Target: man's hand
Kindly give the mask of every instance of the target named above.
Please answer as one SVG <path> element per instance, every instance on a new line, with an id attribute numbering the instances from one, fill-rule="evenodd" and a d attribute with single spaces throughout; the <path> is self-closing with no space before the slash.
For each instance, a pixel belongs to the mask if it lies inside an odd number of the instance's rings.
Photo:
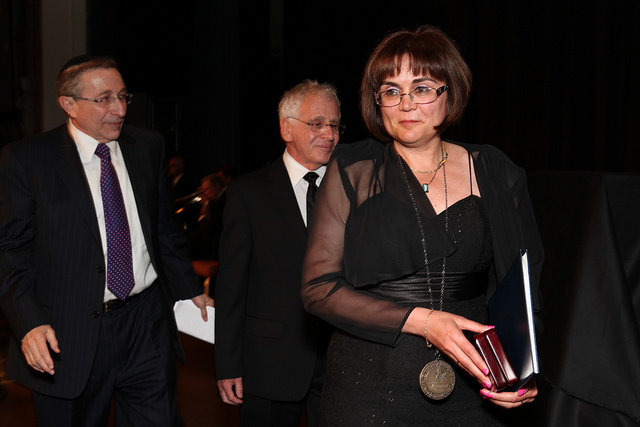
<path id="1" fill-rule="evenodd" d="M 243 403 L 243 389 L 242 377 L 237 378 L 217 380 L 217 384 L 222 402 L 236 406 L 237 406 Z"/>
<path id="2" fill-rule="evenodd" d="M 22 340 L 21 348 L 28 365 L 38 372 L 45 372 L 51 375 L 54 375 L 54 364 L 49 352 L 49 347 L 56 353 L 60 353 L 55 333 L 51 325 L 46 324 L 37 327 L 29 331 Z"/>
<path id="3" fill-rule="evenodd" d="M 196 297 L 192 298 L 193 303 L 201 310 L 202 317 L 205 322 L 208 320 L 208 317 L 206 308 L 207 306 L 214 307 L 214 300 L 206 294 L 201 294 Z"/>

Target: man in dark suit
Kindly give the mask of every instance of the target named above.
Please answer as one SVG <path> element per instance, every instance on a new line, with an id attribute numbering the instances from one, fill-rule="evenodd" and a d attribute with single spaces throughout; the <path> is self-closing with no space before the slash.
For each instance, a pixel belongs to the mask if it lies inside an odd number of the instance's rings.
<path id="1" fill-rule="evenodd" d="M 228 190 L 220 249 L 220 265 L 216 288 L 216 331 L 215 364 L 221 398 L 226 404 L 241 405 L 242 424 L 246 426 L 297 426 L 306 406 L 309 425 L 316 425 L 321 384 L 322 358 L 326 343 L 322 336 L 323 325 L 305 312 L 300 299 L 301 271 L 307 240 L 307 217 L 310 213 L 306 196 L 312 196 L 324 174 L 328 160 L 339 139 L 340 119 L 339 101 L 333 86 L 306 80 L 283 95 L 279 105 L 280 132 L 286 146 L 283 156 L 261 170 L 232 180 Z M 314 178 L 305 177 L 309 172 L 315 173 Z"/>
<path id="2" fill-rule="evenodd" d="M 68 117 L 67 124 L 30 139 L 6 146 L 0 159 L 0 303 L 14 333 L 8 356 L 8 374 L 32 390 L 38 425 L 69 426 L 106 425 L 113 397 L 117 425 L 170 426 L 181 424 L 176 399 L 176 355 L 183 357 L 172 309 L 173 300 L 191 298 L 206 319 L 206 305 L 212 305 L 212 300 L 202 293 L 184 250 L 181 231 L 171 226 L 163 142 L 161 135 L 123 124 L 130 98 L 115 62 L 111 58 L 82 56 L 68 61 L 57 78 L 58 103 Z"/>

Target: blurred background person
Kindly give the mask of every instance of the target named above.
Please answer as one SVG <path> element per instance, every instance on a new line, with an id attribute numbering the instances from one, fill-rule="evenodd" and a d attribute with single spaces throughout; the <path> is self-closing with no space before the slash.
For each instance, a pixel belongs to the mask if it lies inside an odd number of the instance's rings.
<path id="1" fill-rule="evenodd" d="M 174 156 L 169 159 L 167 173 L 171 191 L 172 200 L 180 199 L 196 191 L 197 185 L 190 176 L 192 175 L 185 172 L 185 161 L 183 157 L 179 156 Z"/>
<path id="2" fill-rule="evenodd" d="M 192 179 L 192 174 L 185 170 L 185 162 L 183 157 L 177 155 L 170 158 L 168 162 L 167 175 L 167 179 L 173 205 L 174 218 L 183 230 L 187 232 L 194 228 L 200 215 L 200 203 L 201 199 L 200 190 L 196 180 Z"/>
<path id="3" fill-rule="evenodd" d="M 224 183 L 218 174 L 210 174 L 202 178 L 199 190 L 200 199 L 198 203 L 199 209 L 197 221 L 191 230 L 187 231 L 187 238 L 190 257 L 196 274 L 203 279 L 208 293 L 212 296 L 218 265 L 218 247 L 222 230 L 222 216 L 224 208 L 225 198 L 221 196 L 224 189 Z"/>
<path id="4" fill-rule="evenodd" d="M 216 173 L 223 182 L 223 188 L 219 197 L 223 197 L 231 181 L 237 174 L 236 168 L 232 165 L 227 164 L 220 167 Z"/>

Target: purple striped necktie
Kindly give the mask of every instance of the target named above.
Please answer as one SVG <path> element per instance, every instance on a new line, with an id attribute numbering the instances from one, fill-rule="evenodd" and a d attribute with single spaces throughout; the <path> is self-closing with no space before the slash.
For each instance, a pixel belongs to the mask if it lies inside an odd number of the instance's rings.
<path id="1" fill-rule="evenodd" d="M 123 300 L 127 297 L 134 286 L 132 251 L 130 232 L 122 194 L 116 173 L 111 163 L 111 157 L 109 147 L 104 143 L 98 143 L 95 153 L 101 160 L 100 184 L 105 220 L 107 244 L 107 288 L 118 298 Z"/>

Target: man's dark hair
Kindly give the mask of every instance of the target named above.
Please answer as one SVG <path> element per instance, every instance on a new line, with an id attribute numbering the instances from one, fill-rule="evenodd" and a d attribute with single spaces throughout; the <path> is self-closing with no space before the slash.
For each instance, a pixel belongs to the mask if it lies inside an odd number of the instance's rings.
<path id="1" fill-rule="evenodd" d="M 79 96 L 81 91 L 79 84 L 80 76 L 87 71 L 99 68 L 113 68 L 120 71 L 114 58 L 103 56 L 79 55 L 70 59 L 64 64 L 57 77 L 56 82 L 57 96 Z"/>

